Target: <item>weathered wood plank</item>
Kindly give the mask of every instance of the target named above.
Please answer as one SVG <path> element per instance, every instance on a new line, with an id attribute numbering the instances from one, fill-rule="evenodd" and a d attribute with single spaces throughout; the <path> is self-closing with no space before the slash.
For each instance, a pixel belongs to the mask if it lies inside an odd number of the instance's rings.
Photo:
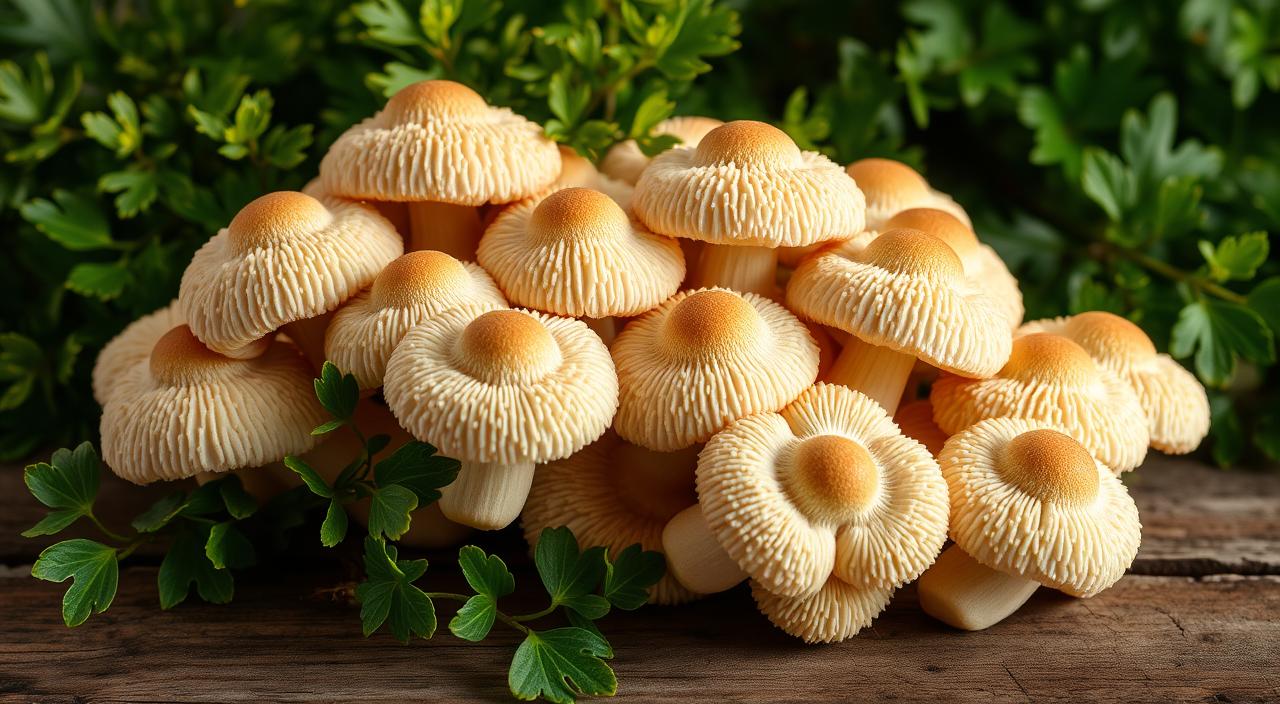
<path id="1" fill-rule="evenodd" d="M 799 702 L 896 699 L 969 702 L 1014 701 L 1275 701 L 1280 699 L 1280 619 L 1280 578 L 1270 577 L 1189 579 L 1132 575 L 1093 600 L 1076 600 L 1044 590 L 1008 621 L 979 634 L 951 631 L 922 615 L 909 588 L 871 628 L 846 644 L 807 648 L 772 628 L 754 609 L 743 589 L 696 604 L 610 616 L 603 625 L 615 646 L 621 699 L 630 701 Z M 152 567 L 126 570 L 115 606 L 79 629 L 67 630 L 57 621 L 58 586 L 21 578 L 0 579 L 0 699 L 28 702 L 453 701 L 509 701 L 504 676 L 516 639 L 504 632 L 491 643 L 468 644 L 446 635 L 401 648 L 385 636 L 361 639 L 355 607 L 314 597 L 315 577 L 295 575 L 282 582 L 264 574 L 242 586 L 233 608 L 190 603 L 165 613 L 156 609 Z"/>

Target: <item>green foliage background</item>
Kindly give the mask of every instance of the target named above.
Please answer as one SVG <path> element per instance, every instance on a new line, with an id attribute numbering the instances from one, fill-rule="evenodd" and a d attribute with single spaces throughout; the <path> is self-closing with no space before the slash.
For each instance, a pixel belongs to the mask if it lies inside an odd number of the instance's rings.
<path id="1" fill-rule="evenodd" d="M 1275 0 L 1051 0 L 1032 3 L 920 0 L 903 3 L 674 0 L 571 0 L 565 3 L 485 0 L 241 0 L 0 0 L 0 224 L 6 261 L 0 292 L 0 457 L 21 458 L 42 447 L 93 436 L 97 414 L 87 379 L 97 348 L 130 320 L 169 302 L 190 254 L 256 194 L 305 184 L 328 144 L 346 127 L 373 112 L 401 85 L 427 77 L 453 77 L 544 124 L 549 135 L 593 156 L 627 136 L 659 148 L 648 129 L 671 113 L 774 120 L 806 148 L 820 149 L 843 163 L 867 156 L 893 156 L 914 164 L 973 213 L 980 236 L 997 247 L 1023 283 L 1029 318 L 1095 309 L 1119 311 L 1140 323 L 1158 344 L 1195 369 L 1213 391 L 1213 456 L 1226 465 L 1260 452 L 1280 459 L 1280 424 L 1274 380 L 1275 332 L 1280 330 L 1280 271 L 1266 239 L 1280 217 L 1280 8 Z"/>

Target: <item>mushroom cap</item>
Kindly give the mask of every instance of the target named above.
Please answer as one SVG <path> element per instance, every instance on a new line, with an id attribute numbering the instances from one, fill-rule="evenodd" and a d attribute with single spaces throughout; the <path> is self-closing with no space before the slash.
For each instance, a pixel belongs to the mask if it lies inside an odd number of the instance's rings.
<path id="1" fill-rule="evenodd" d="M 780 596 L 803 596 L 818 590 L 832 573 L 855 587 L 892 589 L 918 576 L 935 560 L 947 536 L 947 490 L 935 461 L 922 444 L 904 436 L 880 406 L 865 395 L 842 386 L 820 383 L 807 390 L 779 413 L 760 413 L 741 419 L 711 438 L 701 453 L 697 471 L 698 494 L 704 517 L 721 545 L 749 576 Z"/>
<path id="2" fill-rule="evenodd" d="M 163 335 L 184 322 L 176 300 L 164 307 L 143 316 L 128 325 L 102 348 L 97 357 L 92 372 L 92 382 L 93 396 L 100 406 L 105 406 L 117 391 L 120 385 L 129 378 L 129 371 L 139 362 L 148 359 L 155 344 Z"/>
<path id="3" fill-rule="evenodd" d="M 567 525 L 582 545 L 604 545 L 612 555 L 638 542 L 643 550 L 662 552 L 662 531 L 670 518 L 697 501 L 693 482 L 698 449 L 691 448 L 675 453 L 656 453 L 623 441 L 613 433 L 606 433 L 602 438 L 568 458 L 538 466 L 522 515 L 522 527 L 529 545 L 534 546 L 543 529 Z M 650 590 L 650 602 L 658 604 L 677 604 L 693 600 L 697 595 L 685 589 L 669 571 Z"/>
<path id="4" fill-rule="evenodd" d="M 1021 324 L 1024 313 L 1022 297 L 1018 283 L 999 256 L 991 247 L 980 242 L 972 229 L 953 214 L 937 208 L 912 208 L 897 213 L 884 224 L 886 229 L 902 228 L 919 230 L 938 238 L 950 246 L 960 258 L 965 275 L 990 296 L 1008 321 L 1011 329 Z"/>
<path id="5" fill-rule="evenodd" d="M 1096 460 L 1081 444 L 1051 424 L 1026 419 L 998 418 L 984 420 L 949 439 L 939 459 L 951 496 L 951 536 L 959 547 L 984 566 L 1031 580 L 1076 596 L 1089 597 L 1116 583 L 1135 558 L 1141 538 L 1138 510 L 1121 481 L 1102 463 Z"/>
<path id="6" fill-rule="evenodd" d="M 629 209 L 634 189 L 633 184 L 602 174 L 591 161 L 564 144 L 558 146 L 561 159 L 561 171 L 556 181 L 532 198 L 538 200 L 557 191 L 569 188 L 590 188 L 601 192 L 613 199 L 624 210 Z"/>
<path id="7" fill-rule="evenodd" d="M 350 128 L 332 145 L 320 164 L 320 177 L 330 193 L 352 198 L 398 201 L 437 201 L 469 206 L 509 202 L 529 196 L 550 185 L 560 173 L 560 160 L 555 144 L 543 135 L 541 127 L 508 109 L 489 106 L 479 94 L 464 85 L 446 80 L 429 80 L 408 85 L 394 95 L 380 112 Z"/>
<path id="8" fill-rule="evenodd" d="M 819 590 L 811 595 L 799 597 L 780 596 L 770 592 L 753 579 L 750 584 L 753 597 L 759 610 L 779 629 L 808 643 L 829 643 L 842 641 L 852 637 L 869 625 L 890 604 L 894 588 L 858 587 L 848 584 L 832 575 Z"/>
<path id="9" fill-rule="evenodd" d="M 601 436 L 608 427 L 618 403 L 618 383 L 608 350 L 598 336 L 580 321 L 521 310 L 493 310 L 478 316 L 466 309 L 453 309 L 411 329 L 391 356 L 384 379 L 384 398 L 402 426 L 419 439 L 436 445 L 443 454 L 467 462 L 501 463 L 546 462 L 567 457 Z"/>
<path id="10" fill-rule="evenodd" d="M 916 440 L 925 446 L 933 456 L 937 456 L 949 436 L 941 430 L 933 420 L 933 408 L 928 400 L 922 399 L 901 405 L 897 410 L 894 416 L 894 420 L 906 436 Z"/>
<path id="11" fill-rule="evenodd" d="M 1019 329 L 1019 334 L 1045 332 L 1064 336 L 1079 344 L 1100 366 L 1121 376 L 1135 392 L 1147 418 L 1151 446 L 1165 453 L 1184 454 L 1194 450 L 1208 433 L 1211 421 L 1211 412 L 1205 389 L 1191 372 L 1167 355 L 1158 353 L 1150 339 L 1137 325 L 1122 317 L 1102 311 L 1091 311 L 1072 316 L 1028 322 Z"/>
<path id="12" fill-rule="evenodd" d="M 1118 472 L 1136 468 L 1144 459 L 1149 438 L 1146 418 L 1133 390 L 1116 374 L 1098 366 L 1080 346 L 1066 338 L 1044 332 L 1016 338 L 1007 364 L 991 379 L 975 380 L 944 374 L 934 383 L 931 394 L 935 420 L 944 432 L 953 435 L 983 419 L 999 417 L 1022 418 L 1046 422 L 1066 428 L 1097 458 Z"/>
<path id="13" fill-rule="evenodd" d="M 490 272 L 514 304 L 563 315 L 582 317 L 633 316 L 651 309 L 675 293 L 685 274 L 684 259 L 676 240 L 654 235 L 632 220 L 616 202 L 602 192 L 585 188 L 568 188 L 556 192 L 539 201 L 525 201 L 506 210 L 486 231 L 476 252 L 479 263 Z"/>
<path id="14" fill-rule="evenodd" d="M 705 440 L 734 420 L 753 413 L 779 410 L 815 381 L 820 353 L 804 325 L 783 307 L 759 295 L 713 288 L 679 292 L 656 308 L 632 320 L 616 338 L 610 350 L 618 370 L 620 404 L 614 427 L 624 439 L 657 451 L 674 451 Z"/>
<path id="15" fill-rule="evenodd" d="M 805 260 L 794 272 L 786 290 L 787 305 L 799 315 L 822 324 L 842 329 L 873 345 L 886 347 L 918 358 L 935 367 L 969 376 L 991 376 L 1009 359 L 1011 330 L 991 297 L 965 277 L 959 257 L 943 241 L 919 231 L 899 229 L 884 232 L 863 246 L 847 244 L 833 247 Z"/>
<path id="16" fill-rule="evenodd" d="M 326 331 L 325 340 L 325 357 L 341 369 L 354 375 L 363 390 L 381 387 L 387 361 L 395 348 L 411 328 L 450 309 L 468 308 L 476 314 L 508 306 L 497 286 L 481 267 L 473 263 L 460 261 L 443 252 L 425 250 L 407 253 L 391 262 L 374 280 L 371 286 L 357 294 L 335 313 Z"/>
<path id="17" fill-rule="evenodd" d="M 219 472 L 261 466 L 310 449 L 318 440 L 310 431 L 325 420 L 327 415 L 314 396 L 312 367 L 293 345 L 279 340 L 266 343 L 264 353 L 252 359 L 238 360 L 222 356 L 203 345 L 186 325 L 180 325 L 159 338 L 148 358 L 138 362 L 128 373 L 136 378 L 109 400 L 103 412 L 101 424 L 103 458 L 117 475 L 137 484 L 190 477 L 202 472 Z"/>
<path id="18" fill-rule="evenodd" d="M 403 253 L 403 241 L 391 224 L 369 205 L 335 198 L 317 199 L 301 193 L 285 191 L 263 195 L 243 208 L 228 225 L 198 250 L 183 275 L 179 295 L 181 310 L 196 336 L 215 351 L 231 355 L 285 325 L 328 313 L 370 283 L 387 264 Z"/>
<path id="19" fill-rule="evenodd" d="M 650 162 L 650 158 L 644 154 L 635 140 L 627 140 L 616 144 L 608 151 L 601 163 L 601 171 L 607 176 L 632 185 L 637 183 L 642 173 Z M 680 139 L 682 146 L 696 147 L 705 134 L 725 123 L 717 119 L 694 116 L 679 116 L 666 119 L 654 126 L 652 132 L 654 136 L 671 135 Z"/>
<path id="20" fill-rule="evenodd" d="M 863 229 L 864 196 L 836 164 L 817 152 L 802 152 L 786 133 L 765 123 L 735 120 L 708 132 L 696 147 L 676 147 L 654 158 L 637 183 L 631 207 L 639 219 L 658 234 L 701 240 L 716 244 L 773 247 L 806 245 L 821 241 L 851 237 Z"/>
<path id="21" fill-rule="evenodd" d="M 936 208 L 950 213 L 968 226 L 970 221 L 966 212 L 947 194 L 932 189 L 924 177 L 907 164 L 894 160 L 882 158 L 867 158 L 850 163 L 845 170 L 863 192 L 866 200 L 866 228 L 877 231 L 889 228 L 886 221 L 902 211 L 913 208 Z"/>

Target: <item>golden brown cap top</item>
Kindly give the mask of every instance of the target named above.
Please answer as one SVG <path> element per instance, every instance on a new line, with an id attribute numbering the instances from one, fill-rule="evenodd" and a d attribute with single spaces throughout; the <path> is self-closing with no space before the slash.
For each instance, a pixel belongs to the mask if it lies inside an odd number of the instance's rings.
<path id="1" fill-rule="evenodd" d="M 244 253 L 252 250 L 285 243 L 294 238 L 318 231 L 330 225 L 334 217 L 319 200 L 303 193 L 290 191 L 268 193 L 257 198 L 238 212 L 227 227 L 228 238 L 238 252 Z"/>
<path id="2" fill-rule="evenodd" d="M 143 316 L 128 325 L 105 345 L 97 356 L 92 373 L 92 387 L 95 400 L 103 407 L 116 394 L 122 384 L 134 378 L 129 372 L 140 362 L 149 358 L 156 343 L 160 337 L 185 321 L 176 300 L 165 307 Z"/>
<path id="3" fill-rule="evenodd" d="M 1009 441 L 998 458 L 997 469 L 1004 479 L 1027 494 L 1044 502 L 1068 505 L 1083 505 L 1093 500 L 1099 491 L 1099 478 L 1096 461 L 1083 446 L 1068 436 L 1055 430 L 1041 428 L 1026 432 Z"/>
<path id="4" fill-rule="evenodd" d="M 972 230 L 952 214 L 935 208 L 911 208 L 898 213 L 885 222 L 885 228 L 890 230 L 900 228 L 918 230 L 930 235 L 946 243 L 962 261 L 975 256 L 979 249 L 978 239 Z"/>
<path id="5" fill-rule="evenodd" d="M 562 360 L 559 348 L 549 332 L 537 318 L 518 310 L 495 310 L 480 315 L 467 325 L 459 339 L 455 361 L 459 367 L 477 379 L 491 383 L 530 382 L 535 381 L 556 368 Z"/>
<path id="6" fill-rule="evenodd" d="M 1080 345 L 1091 355 L 1099 359 L 1123 358 L 1131 362 L 1147 360 L 1155 357 L 1157 353 L 1152 341 L 1138 326 L 1123 317 L 1103 311 L 1089 311 L 1073 316 L 1065 323 L 1065 334 Z"/>
<path id="7" fill-rule="evenodd" d="M 641 151 L 635 140 L 627 140 L 612 146 L 600 165 L 600 171 L 609 177 L 634 186 L 651 159 Z M 652 130 L 653 136 L 670 135 L 677 137 L 683 146 L 697 146 L 703 136 L 724 123 L 717 119 L 695 116 L 677 116 L 659 122 Z"/>
<path id="8" fill-rule="evenodd" d="M 766 123 L 747 120 L 740 120 L 726 123 L 708 132 L 697 145 L 693 164 L 700 166 L 710 166 L 734 164 L 740 167 L 761 167 L 782 169 L 796 166 L 799 162 L 801 152 L 792 139 L 783 131 Z"/>
<path id="9" fill-rule="evenodd" d="M 1083 387 L 1096 382 L 1099 376 L 1098 368 L 1085 350 L 1067 338 L 1046 333 L 1037 333 L 1020 337 L 1014 340 L 1009 360 L 998 376 L 1030 383 L 1051 383 L 1075 387 Z"/>
<path id="10" fill-rule="evenodd" d="M 927 181 L 916 171 L 904 163 L 894 160 L 882 158 L 868 158 L 850 163 L 845 170 L 857 183 L 867 197 L 869 204 L 888 199 L 903 201 L 929 198 L 930 191 Z"/>
<path id="11" fill-rule="evenodd" d="M 448 291 L 467 287 L 471 282 L 471 277 L 463 263 L 447 254 L 432 249 L 407 253 L 388 264 L 374 280 L 370 292 L 373 304 L 380 308 L 398 307 L 404 308 L 419 304 L 425 299 L 441 298 Z"/>
<path id="12" fill-rule="evenodd" d="M 663 332 L 672 354 L 691 359 L 704 359 L 716 357 L 727 357 L 739 352 L 744 352 L 757 343 L 762 332 L 762 320 L 756 309 L 742 297 L 728 290 L 718 289 L 706 289 L 691 293 L 673 306 L 663 325 Z"/>
<path id="13" fill-rule="evenodd" d="M 629 231 L 630 221 L 626 214 L 614 200 L 602 192 L 588 188 L 572 187 L 560 190 L 544 198 L 533 210 L 527 226 L 530 238 L 539 243 L 551 243 L 563 240 L 588 240 L 610 235 L 624 238 Z"/>
<path id="14" fill-rule="evenodd" d="M 818 435 L 803 440 L 795 447 L 790 471 L 787 477 L 787 485 L 793 500 L 806 515 L 820 516 L 833 523 L 840 523 L 855 517 L 873 504 L 879 489 L 879 472 L 874 461 L 864 447 L 851 439 L 838 435 Z"/>
<path id="15" fill-rule="evenodd" d="M 955 251 L 939 239 L 919 230 L 895 229 L 882 233 L 866 246 L 862 258 L 869 264 L 894 273 L 938 280 L 963 278 L 963 267 Z"/>
<path id="16" fill-rule="evenodd" d="M 396 92 L 388 101 L 381 114 L 383 120 L 389 123 L 428 122 L 436 120 L 475 118 L 485 115 L 489 108 L 485 100 L 468 86 L 448 80 L 428 80 L 411 84 Z"/>
<path id="17" fill-rule="evenodd" d="M 219 370 L 237 365 L 237 361 L 211 350 L 198 340 L 187 325 L 179 325 L 161 337 L 156 343 L 152 351 L 149 362 L 151 374 L 158 382 L 168 385 L 174 385 L 213 378 L 217 375 Z"/>

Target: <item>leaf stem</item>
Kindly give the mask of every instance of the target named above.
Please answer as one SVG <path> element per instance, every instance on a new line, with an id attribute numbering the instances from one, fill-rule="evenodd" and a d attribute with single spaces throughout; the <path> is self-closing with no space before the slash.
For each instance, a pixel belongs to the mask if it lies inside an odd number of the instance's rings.
<path id="1" fill-rule="evenodd" d="M 515 617 L 508 615 L 500 610 L 495 610 L 496 619 L 527 635 L 531 632 L 531 629 L 521 623 L 522 620 L 530 620 L 525 617 Z M 440 592 L 426 592 L 426 595 L 430 598 L 465 602 L 470 598 L 466 595 L 456 593 Z"/>
<path id="2" fill-rule="evenodd" d="M 533 621 L 547 616 L 554 612 L 558 605 L 554 603 L 539 611 L 533 613 L 515 616 L 511 617 L 514 621 L 524 622 Z"/>
<path id="3" fill-rule="evenodd" d="M 1106 241 L 1100 241 L 1104 248 L 1110 253 L 1116 254 L 1173 281 L 1185 283 L 1193 288 L 1235 304 L 1246 305 L 1248 301 L 1247 297 L 1226 288 L 1194 272 L 1186 271 L 1138 251 L 1118 246 Z"/>
<path id="4" fill-rule="evenodd" d="M 91 511 L 85 514 L 96 527 L 106 536 L 120 543 L 128 543 L 132 540 L 130 538 L 107 528 L 103 522 Z"/>

